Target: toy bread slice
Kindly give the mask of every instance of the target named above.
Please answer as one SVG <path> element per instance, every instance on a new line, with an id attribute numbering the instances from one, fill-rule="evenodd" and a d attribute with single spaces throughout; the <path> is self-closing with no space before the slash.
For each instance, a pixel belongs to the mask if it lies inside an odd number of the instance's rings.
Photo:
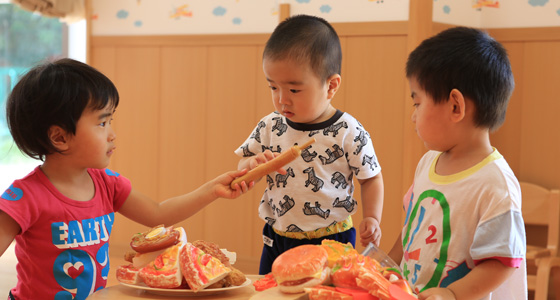
<path id="1" fill-rule="evenodd" d="M 186 281 L 192 290 L 196 292 L 222 279 L 232 271 L 228 268 L 216 258 L 204 252 L 190 243 L 188 243 L 180 250 L 180 261 L 181 271 Z"/>

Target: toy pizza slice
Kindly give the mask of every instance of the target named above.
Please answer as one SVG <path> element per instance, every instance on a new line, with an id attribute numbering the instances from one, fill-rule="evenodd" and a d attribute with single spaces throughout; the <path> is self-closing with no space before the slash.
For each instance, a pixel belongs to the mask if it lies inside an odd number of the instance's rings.
<path id="1" fill-rule="evenodd" d="M 180 250 L 180 260 L 181 272 L 191 289 L 196 292 L 222 279 L 232 271 L 216 258 L 204 252 L 190 243 L 188 243 Z"/>
<path id="2" fill-rule="evenodd" d="M 176 288 L 180 286 L 182 282 L 182 275 L 179 262 L 179 252 L 185 246 L 181 243 L 168 248 L 153 261 L 139 271 L 139 276 L 147 286 L 155 288 Z"/>
<path id="3" fill-rule="evenodd" d="M 138 275 L 139 271 L 139 269 L 134 267 L 132 263 L 128 265 L 122 265 L 117 268 L 116 275 L 118 281 L 123 283 L 130 284 L 135 284 L 133 285 L 140 283 L 141 281 Z"/>

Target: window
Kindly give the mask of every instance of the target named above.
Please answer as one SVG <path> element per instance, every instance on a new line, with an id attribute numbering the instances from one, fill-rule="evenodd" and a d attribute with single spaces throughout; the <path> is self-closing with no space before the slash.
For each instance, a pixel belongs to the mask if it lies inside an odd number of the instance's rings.
<path id="1" fill-rule="evenodd" d="M 15 180 L 23 177 L 42 162 L 27 157 L 22 154 L 12 140 L 6 121 L 5 105 L 8 95 L 21 76 L 34 65 L 48 59 L 67 57 L 71 57 L 81 61 L 85 61 L 86 36 L 85 31 L 85 20 L 71 25 L 67 25 L 54 18 L 49 18 L 23 10 L 19 6 L 0 0 L 0 171 L 0 194 Z"/>

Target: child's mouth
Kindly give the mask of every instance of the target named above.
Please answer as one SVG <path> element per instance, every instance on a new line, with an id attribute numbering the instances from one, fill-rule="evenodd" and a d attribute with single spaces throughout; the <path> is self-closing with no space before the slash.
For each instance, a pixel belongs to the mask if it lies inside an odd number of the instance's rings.
<path id="1" fill-rule="evenodd" d="M 290 118 L 294 116 L 294 113 L 293 113 L 289 111 L 283 111 L 283 113 L 282 113 L 286 118 Z"/>

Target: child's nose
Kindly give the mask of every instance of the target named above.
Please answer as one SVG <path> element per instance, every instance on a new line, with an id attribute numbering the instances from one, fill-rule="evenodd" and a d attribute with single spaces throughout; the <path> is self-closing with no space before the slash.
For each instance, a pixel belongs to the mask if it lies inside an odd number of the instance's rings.
<path id="1" fill-rule="evenodd" d="M 279 103 L 282 104 L 287 104 L 289 102 L 288 93 L 284 93 L 280 92 L 279 99 Z"/>
<path id="2" fill-rule="evenodd" d="M 416 111 L 414 110 L 411 116 L 411 120 L 414 124 L 416 120 Z"/>
<path id="3" fill-rule="evenodd" d="M 111 131 L 108 137 L 109 142 L 110 141 L 114 141 L 116 139 L 116 135 L 115 131 L 111 129 Z"/>

